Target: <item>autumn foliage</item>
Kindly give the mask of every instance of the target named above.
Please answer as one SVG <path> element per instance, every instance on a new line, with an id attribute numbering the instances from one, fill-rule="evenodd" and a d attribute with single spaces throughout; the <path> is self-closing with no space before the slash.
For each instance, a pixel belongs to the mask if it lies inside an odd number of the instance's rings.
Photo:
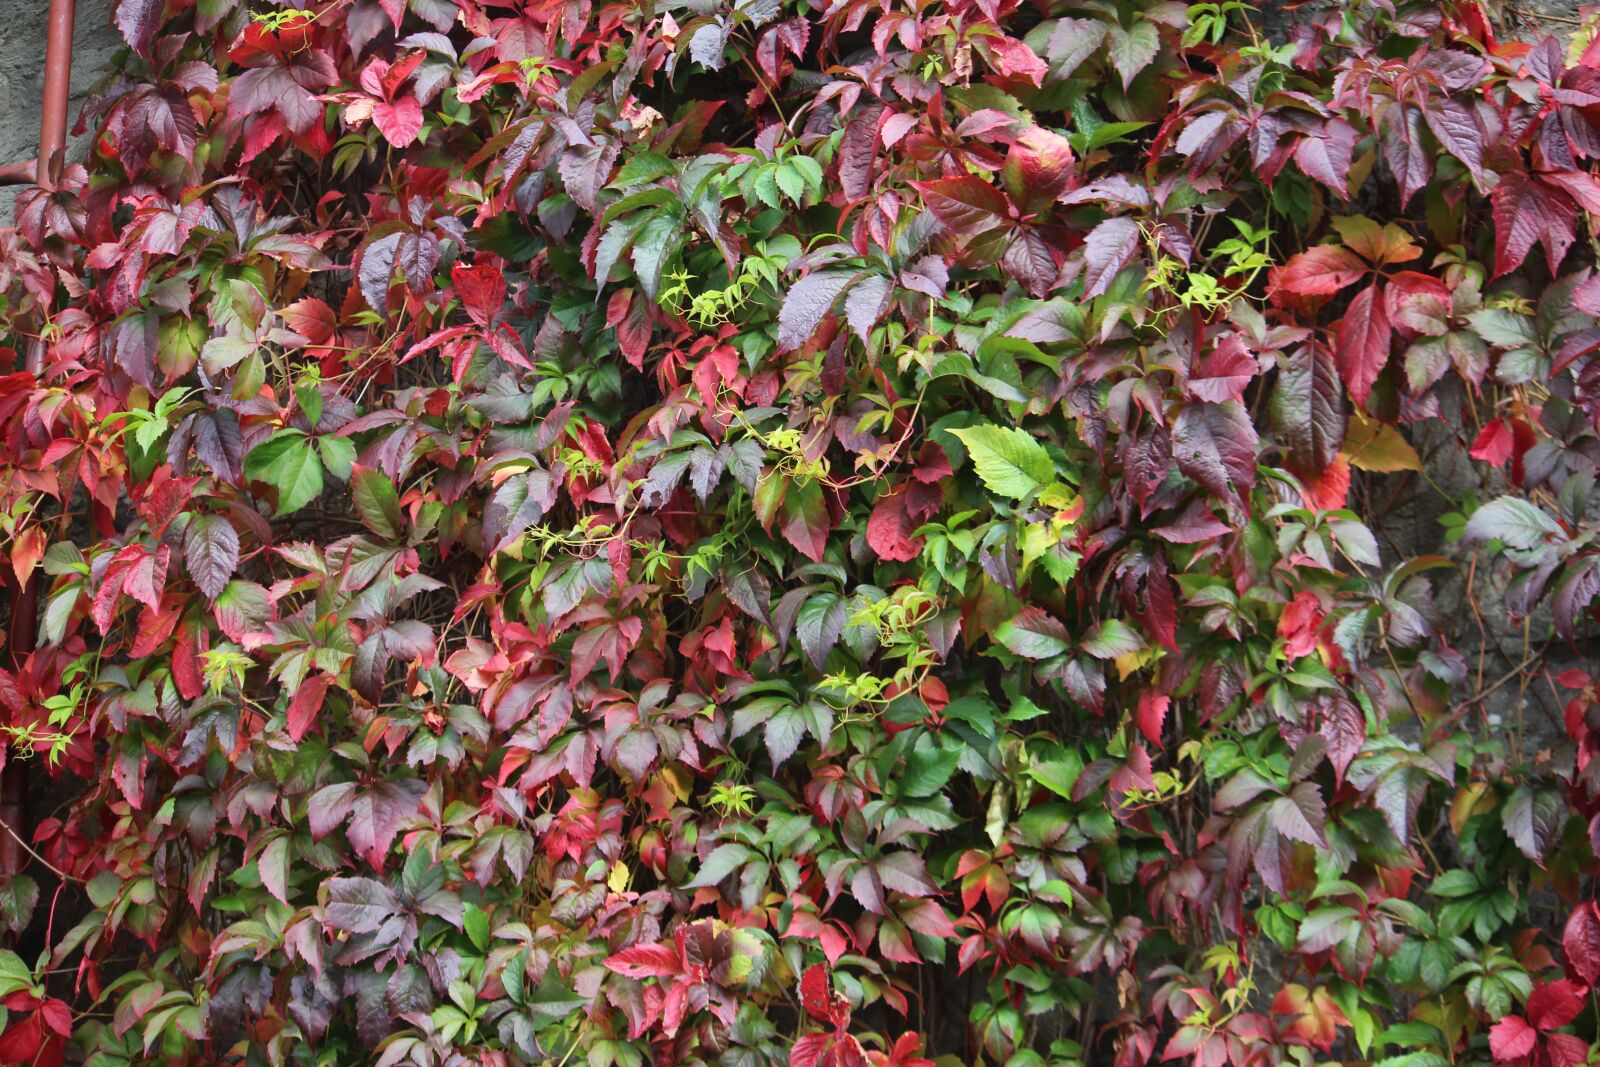
<path id="1" fill-rule="evenodd" d="M 89 148 L 48 188 L 24 191 L 0 245 L 0 510 L 8 621 L 0 693 L 9 774 L 36 796 L 19 869 L 0 871 L 0 1063 L 903 1067 L 1342 1063 L 1575 1065 L 1590 1062 L 1600 973 L 1600 666 L 1592 664 L 1600 587 L 1600 276 L 1593 271 L 1600 203 L 1600 48 L 1590 21 L 1561 41 L 1516 30 L 1479 0 L 1371 0 L 1263 14 L 1233 0 L 667 0 L 312 0 L 304 10 L 227 0 L 119 0 L 117 68 L 83 113 Z"/>

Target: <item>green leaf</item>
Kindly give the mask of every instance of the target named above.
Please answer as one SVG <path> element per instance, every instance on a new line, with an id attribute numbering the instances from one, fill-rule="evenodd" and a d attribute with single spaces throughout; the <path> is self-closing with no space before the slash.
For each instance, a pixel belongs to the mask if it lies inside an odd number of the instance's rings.
<path id="1" fill-rule="evenodd" d="M 1560 794 L 1550 790 L 1521 786 L 1514 791 L 1503 809 L 1502 816 L 1507 834 L 1527 858 L 1542 866 L 1544 853 L 1565 820 L 1566 807 Z"/>
<path id="2" fill-rule="evenodd" d="M 244 472 L 248 478 L 271 485 L 277 492 L 276 514 L 281 516 L 294 512 L 319 496 L 323 487 L 323 465 L 307 436 L 299 430 L 282 430 L 250 452 L 245 458 Z"/>
<path id="3" fill-rule="evenodd" d="M 776 184 L 789 199 L 797 205 L 803 200 L 805 189 L 805 179 L 796 166 L 791 162 L 787 162 L 776 168 L 775 177 Z"/>
<path id="4" fill-rule="evenodd" d="M 591 998 L 577 994 L 560 981 L 558 968 L 551 966 L 546 971 L 544 978 L 526 1003 L 537 1013 L 555 1018 L 569 1018 L 579 1011 L 591 1007 Z"/>
<path id="5" fill-rule="evenodd" d="M 358 512 L 369 529 L 390 540 L 398 539 L 404 528 L 404 519 L 399 506 L 396 489 L 392 482 L 383 472 L 368 468 L 354 468 L 352 472 L 352 489 L 354 502 Z"/>
<path id="6" fill-rule="evenodd" d="M 1072 647 L 1064 624 L 1039 608 L 1029 606 L 995 629 L 995 636 L 1008 650 L 1027 659 L 1040 660 L 1064 653 Z"/>
<path id="7" fill-rule="evenodd" d="M 907 756 L 903 773 L 899 780 L 901 795 L 914 798 L 927 797 L 939 792 L 948 782 L 954 773 L 959 762 L 963 746 L 959 742 L 953 745 L 943 745 L 930 735 L 924 733 L 918 740 L 915 747 Z"/>
<path id="8" fill-rule="evenodd" d="M 809 598 L 799 610 L 795 625 L 797 636 L 804 651 L 816 669 L 820 671 L 843 630 L 847 616 L 846 604 L 837 593 L 823 592 Z"/>
<path id="9" fill-rule="evenodd" d="M 1033 761 L 1029 769 L 1029 773 L 1033 780 L 1065 799 L 1072 800 L 1072 789 L 1083 769 L 1082 757 L 1072 750 L 1063 750 L 1060 758 Z"/>
<path id="10" fill-rule="evenodd" d="M 356 456 L 355 446 L 348 438 L 328 435 L 317 438 L 317 443 L 326 469 L 341 481 L 346 481 L 350 478 Z"/>
<path id="11" fill-rule="evenodd" d="M 1142 650 L 1145 646 L 1145 642 L 1138 632 L 1119 619 L 1106 619 L 1083 639 L 1082 651 L 1099 659 L 1112 659 Z"/>
<path id="12" fill-rule="evenodd" d="M 640 151 L 631 155 L 619 171 L 616 178 L 610 183 L 612 188 L 620 188 L 652 181 L 677 173 L 676 164 L 669 158 L 653 151 Z"/>
<path id="13" fill-rule="evenodd" d="M 632 247 L 632 260 L 641 289 L 649 299 L 655 300 L 659 294 L 666 264 L 682 240 L 685 230 L 682 220 L 674 214 L 656 213 L 639 232 Z"/>
<path id="14" fill-rule="evenodd" d="M 1005 497 L 1020 499 L 1055 480 L 1055 467 L 1047 451 L 1024 430 L 984 424 L 950 431 L 967 447 L 980 479 L 990 491 Z"/>
<path id="15" fill-rule="evenodd" d="M 466 903 L 463 909 L 463 929 L 474 946 L 481 952 L 487 952 L 491 942 L 491 934 L 490 921 L 486 913 L 472 903 Z"/>
<path id="16" fill-rule="evenodd" d="M 1128 87 L 1137 74 L 1154 61 L 1160 46 L 1159 33 L 1155 23 L 1141 17 L 1136 19 L 1131 27 L 1125 29 L 1119 25 L 1112 25 L 1109 30 L 1108 51 L 1111 63 L 1121 76 L 1124 90 Z"/>
<path id="17" fill-rule="evenodd" d="M 752 848 L 737 842 L 725 842 L 713 850 L 707 857 L 700 870 L 692 880 L 684 885 L 686 889 L 713 887 L 758 855 Z"/>
<path id="18" fill-rule="evenodd" d="M 1466 526 L 1465 538 L 1468 542 L 1498 540 L 1515 549 L 1530 549 L 1542 543 L 1546 537 L 1559 537 L 1564 534 L 1559 525 L 1542 510 L 1524 499 L 1510 496 L 1503 496 L 1480 507 L 1473 513 Z"/>
<path id="19" fill-rule="evenodd" d="M 206 341 L 200 352 L 201 362 L 208 375 L 215 377 L 242 361 L 256 350 L 256 343 L 239 337 L 221 336 Z"/>

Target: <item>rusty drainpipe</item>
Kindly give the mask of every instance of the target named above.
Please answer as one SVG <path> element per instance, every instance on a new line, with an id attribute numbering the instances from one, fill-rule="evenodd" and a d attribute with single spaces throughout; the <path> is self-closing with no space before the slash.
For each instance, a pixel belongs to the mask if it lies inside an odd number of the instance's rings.
<path id="1" fill-rule="evenodd" d="M 0 184 L 26 184 L 30 179 L 41 187 L 50 188 L 61 169 L 65 149 L 76 0 L 51 0 L 48 16 L 39 146 L 36 159 L 0 167 Z M 8 879 L 22 871 L 24 862 L 23 841 L 29 836 L 28 768 L 21 760 L 8 758 L 0 775 L 0 820 L 7 832 L 0 836 L 0 876 Z M 38 581 L 36 573 L 19 585 L 7 567 L 6 583 L 11 593 L 11 614 L 8 641 L 13 664 L 20 668 L 34 649 L 37 626 Z M 28 369 L 37 374 L 44 354 L 35 343 L 27 354 Z"/>

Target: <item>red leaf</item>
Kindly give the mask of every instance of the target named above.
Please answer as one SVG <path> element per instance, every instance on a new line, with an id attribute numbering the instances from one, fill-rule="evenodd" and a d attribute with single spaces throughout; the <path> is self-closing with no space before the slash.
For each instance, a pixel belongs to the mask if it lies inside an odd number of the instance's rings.
<path id="1" fill-rule="evenodd" d="M 682 965 L 679 953 L 674 946 L 659 944 L 645 944 L 631 947 L 611 956 L 604 961 L 606 967 L 623 976 L 637 979 L 670 977 L 682 973 Z"/>
<path id="2" fill-rule="evenodd" d="M 1360 280 L 1368 269 L 1367 264 L 1347 249 L 1338 245 L 1319 245 L 1292 257 L 1280 267 L 1272 268 L 1269 274 L 1268 293 L 1276 303 L 1279 293 L 1295 296 L 1321 296 L 1330 295 Z"/>
<path id="3" fill-rule="evenodd" d="M 1492 1026 L 1489 1034 L 1491 1051 L 1495 1061 L 1507 1061 L 1519 1059 L 1531 1053 L 1537 1044 L 1537 1033 L 1521 1016 L 1508 1016 Z"/>
<path id="4" fill-rule="evenodd" d="M 804 54 L 809 40 L 810 24 L 806 18 L 795 17 L 776 24 L 763 33 L 757 43 L 757 62 L 773 83 L 780 82 L 784 73 L 780 68 L 780 56 L 785 51 L 798 59 Z"/>
<path id="5" fill-rule="evenodd" d="M 1280 989 L 1270 1008 L 1274 1015 L 1296 1016 L 1290 1027 L 1290 1032 L 1298 1043 L 1314 1047 L 1325 1052 L 1332 1048 L 1339 1027 L 1349 1025 L 1348 1020 L 1326 989 L 1309 990 L 1298 984 L 1292 983 Z"/>
<path id="6" fill-rule="evenodd" d="M 607 663 L 612 681 L 616 680 L 628 655 L 636 644 L 642 632 L 643 620 L 635 615 L 616 620 L 606 620 L 583 631 L 574 643 L 572 651 L 571 676 L 574 682 L 586 677 L 601 658 Z"/>
<path id="7" fill-rule="evenodd" d="M 128 569 L 122 590 L 129 596 L 153 609 L 158 608 L 163 590 L 171 551 L 166 545 L 162 545 L 153 552 L 143 548 Z"/>
<path id="8" fill-rule="evenodd" d="M 1297 593 L 1281 614 L 1278 621 L 1278 635 L 1286 640 L 1285 655 L 1290 660 L 1300 659 L 1314 651 L 1318 643 L 1317 636 L 1323 621 L 1324 615 L 1320 598 L 1312 590 L 1303 590 Z"/>
<path id="9" fill-rule="evenodd" d="M 417 139 L 423 124 L 423 114 L 421 105 L 417 99 L 411 96 L 405 96 L 393 101 L 378 100 L 372 102 L 372 121 L 389 144 L 397 148 L 402 148 L 411 144 Z"/>
<path id="10" fill-rule="evenodd" d="M 1515 442 L 1513 432 L 1505 419 L 1495 419 L 1485 425 L 1476 438 L 1469 452 L 1470 457 L 1486 462 L 1497 467 L 1503 465 L 1512 454 Z"/>
<path id="11" fill-rule="evenodd" d="M 487 327 L 501 308 L 505 297 L 506 285 L 503 273 L 499 267 L 490 262 L 481 262 L 470 266 L 460 263 L 453 265 L 451 269 L 452 285 L 465 310 L 474 323 L 481 327 Z"/>
<path id="12" fill-rule="evenodd" d="M 1378 376 L 1388 361 L 1393 333 L 1378 286 L 1375 282 L 1357 295 L 1336 327 L 1335 361 L 1351 396 L 1358 405 L 1364 405 Z"/>
<path id="13" fill-rule="evenodd" d="M 1566 958 L 1566 966 L 1569 976 L 1575 976 L 1591 987 L 1600 981 L 1600 908 L 1592 901 L 1586 901 L 1575 907 L 1568 919 L 1563 932 L 1562 945 Z"/>
<path id="14" fill-rule="evenodd" d="M 1021 206 L 1023 214 L 1036 214 L 1049 208 L 1067 187 L 1072 177 L 1073 154 L 1069 142 L 1065 138 L 1042 127 L 1034 126 L 1026 130 L 1009 149 L 1002 172 L 1002 179 L 1012 201 Z"/>
<path id="15" fill-rule="evenodd" d="M 974 176 L 911 183 L 921 194 L 926 206 L 942 224 L 960 237 L 972 237 L 991 230 L 1005 222 L 1009 216 L 1010 206 L 1004 192 Z"/>
<path id="16" fill-rule="evenodd" d="M 1533 991 L 1528 998 L 1526 1009 L 1528 1019 L 1540 1030 L 1547 1031 L 1557 1029 L 1573 1021 L 1586 1005 L 1589 989 L 1564 978 L 1546 984 Z"/>
<path id="17" fill-rule="evenodd" d="M 802 974 L 800 985 L 800 998 L 802 1007 L 816 1021 L 831 1024 L 840 1028 L 848 1024 L 850 1009 L 848 1000 L 833 990 L 828 968 L 821 964 L 814 964 Z"/>
<path id="18" fill-rule="evenodd" d="M 64 1037 L 71 1036 L 73 1029 L 73 1015 L 70 1006 L 61 1000 L 54 998 L 48 998 L 42 1004 L 39 1011 L 45 1022 L 56 1034 Z"/>
<path id="19" fill-rule="evenodd" d="M 1035 87 L 1040 86 L 1048 68 L 1044 61 L 1022 41 L 1006 36 L 988 36 L 979 38 L 987 47 L 990 65 L 1002 76 L 1020 78 Z"/>
<path id="20" fill-rule="evenodd" d="M 1502 176 L 1491 195 L 1492 211 L 1496 233 L 1496 278 L 1519 267 L 1536 243 L 1543 245 L 1551 274 L 1557 273 L 1561 261 L 1575 238 L 1577 219 L 1577 206 L 1569 195 L 1546 184 L 1537 176 L 1517 171 Z"/>
<path id="21" fill-rule="evenodd" d="M 1590 1062 L 1588 1042 L 1583 1038 L 1570 1034 L 1554 1033 L 1545 1035 L 1545 1053 L 1549 1060 L 1550 1067 L 1580 1067 Z"/>
<path id="22" fill-rule="evenodd" d="M 302 682 L 289 704 L 287 711 L 287 729 L 292 740 L 299 742 L 304 735 L 317 714 L 321 710 L 327 690 L 335 679 L 329 674 L 316 674 Z"/>
<path id="23" fill-rule="evenodd" d="M 919 557 L 924 539 L 911 536 L 918 525 L 907 512 L 904 491 L 897 491 L 878 498 L 868 522 L 866 534 L 868 543 L 881 559 L 888 561 L 908 562 Z"/>
<path id="24" fill-rule="evenodd" d="M 199 631 L 192 625 L 185 625 L 179 632 L 179 637 L 174 648 L 172 663 L 173 679 L 182 697 L 187 700 L 194 700 L 204 691 L 200 662 Z"/>
<path id="25" fill-rule="evenodd" d="M 822 1067 L 824 1054 L 828 1049 L 831 1039 L 826 1033 L 808 1033 L 796 1039 L 790 1051 L 788 1059 L 789 1067 Z"/>
<path id="26" fill-rule="evenodd" d="M 615 329 L 619 347 L 624 357 L 635 370 L 643 370 L 643 359 L 648 346 L 650 331 L 647 303 L 629 287 L 614 292 L 607 305 L 606 325 Z"/>
<path id="27" fill-rule="evenodd" d="M 1230 400 L 1240 400 L 1249 383 L 1259 370 L 1256 360 L 1249 353 L 1242 338 L 1237 334 L 1229 334 L 1205 358 L 1188 383 L 1188 391 L 1197 399 L 1218 403 Z"/>
<path id="28" fill-rule="evenodd" d="M 324 344 L 332 338 L 337 322 L 335 314 L 327 304 L 314 297 L 308 297 L 281 308 L 278 313 L 284 320 L 289 329 L 317 345 Z"/>
<path id="29" fill-rule="evenodd" d="M 1394 327 L 1410 338 L 1417 335 L 1440 336 L 1448 330 L 1452 301 L 1450 291 L 1440 279 L 1414 271 L 1403 271 L 1390 276 L 1384 293 L 1387 313 Z"/>
<path id="30" fill-rule="evenodd" d="M 1305 478 L 1305 498 L 1308 506 L 1320 510 L 1334 510 L 1346 507 L 1351 481 L 1351 466 L 1346 458 L 1339 456 L 1319 474 L 1313 478 Z"/>
<path id="31" fill-rule="evenodd" d="M 1162 742 L 1162 733 L 1165 719 L 1170 703 L 1170 696 L 1146 690 L 1141 693 L 1138 701 L 1137 720 L 1140 731 L 1153 745 L 1160 746 Z"/>
<path id="32" fill-rule="evenodd" d="M 39 1055 L 44 1038 L 41 1014 L 34 1012 L 26 1017 L 13 1020 L 0 1037 L 0 1063 L 21 1065 L 32 1064 Z"/>
<path id="33" fill-rule="evenodd" d="M 1539 177 L 1548 184 L 1558 186 L 1562 189 L 1588 213 L 1600 215 L 1600 180 L 1590 173 L 1579 170 L 1558 170 L 1541 172 Z"/>
<path id="34" fill-rule="evenodd" d="M 1167 558 L 1163 552 L 1154 552 L 1145 580 L 1145 608 L 1143 621 L 1163 646 L 1175 653 L 1180 652 L 1177 640 L 1177 605 L 1169 575 Z"/>

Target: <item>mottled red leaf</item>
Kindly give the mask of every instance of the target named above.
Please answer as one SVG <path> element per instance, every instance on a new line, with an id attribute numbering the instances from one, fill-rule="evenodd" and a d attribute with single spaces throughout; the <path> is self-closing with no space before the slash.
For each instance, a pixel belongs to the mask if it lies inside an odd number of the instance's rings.
<path id="1" fill-rule="evenodd" d="M 1378 285 L 1374 283 L 1356 295 L 1344 315 L 1335 326 L 1335 361 L 1347 389 L 1357 405 L 1364 405 L 1378 376 L 1388 362 L 1393 332 Z"/>

